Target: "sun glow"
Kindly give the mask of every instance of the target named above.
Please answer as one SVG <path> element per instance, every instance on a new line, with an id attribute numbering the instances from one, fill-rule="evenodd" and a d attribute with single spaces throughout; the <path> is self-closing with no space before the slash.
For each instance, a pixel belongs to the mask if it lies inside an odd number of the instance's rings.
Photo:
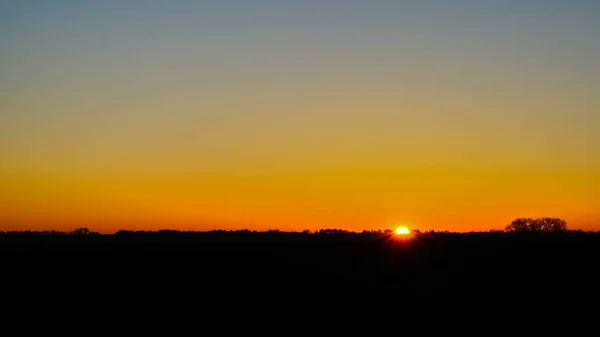
<path id="1" fill-rule="evenodd" d="M 410 234 L 410 230 L 405 226 L 399 226 L 395 231 L 396 234 L 399 235 L 406 235 Z"/>

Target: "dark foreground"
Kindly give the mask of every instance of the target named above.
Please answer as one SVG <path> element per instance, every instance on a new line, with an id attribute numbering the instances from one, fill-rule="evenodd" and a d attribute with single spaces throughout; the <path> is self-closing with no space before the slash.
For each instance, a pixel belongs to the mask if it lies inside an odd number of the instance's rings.
<path id="1" fill-rule="evenodd" d="M 456 299 L 521 300 L 540 297 L 566 300 L 581 304 L 597 295 L 599 289 L 600 233 L 577 232 L 533 234 L 479 233 L 462 234 L 444 233 L 416 234 L 403 238 L 390 234 L 313 234 L 274 232 L 226 232 L 192 233 L 168 232 L 126 232 L 115 235 L 70 235 L 0 234 L 0 250 L 3 266 L 3 289 L 24 289 L 37 297 L 52 294 L 74 294 L 83 298 L 110 299 L 115 304 L 134 299 L 152 302 L 166 300 L 178 303 L 186 302 L 198 306 L 219 304 L 233 306 L 243 303 L 278 303 L 289 306 L 310 300 L 313 306 L 326 306 L 338 299 L 355 302 L 368 301 L 383 303 L 396 300 L 452 298 Z"/>

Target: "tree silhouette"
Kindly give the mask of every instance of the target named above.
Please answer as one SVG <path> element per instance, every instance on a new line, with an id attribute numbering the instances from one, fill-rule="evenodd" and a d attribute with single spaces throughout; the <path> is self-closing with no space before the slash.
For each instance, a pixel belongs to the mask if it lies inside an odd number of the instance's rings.
<path id="1" fill-rule="evenodd" d="M 510 224 L 505 227 L 505 230 L 509 232 L 563 232 L 567 231 L 567 224 L 565 220 L 558 218 L 547 217 L 532 219 L 534 218 L 517 218 L 513 220 Z"/>
<path id="2" fill-rule="evenodd" d="M 529 231 L 529 224 L 534 220 L 530 218 L 515 218 L 510 224 L 505 227 L 505 230 L 511 232 L 524 232 Z"/>
<path id="3" fill-rule="evenodd" d="M 73 235 L 83 236 L 90 235 L 96 235 L 100 233 L 90 231 L 90 229 L 86 227 L 85 227 L 76 228 L 76 229 L 70 233 Z"/>
<path id="4" fill-rule="evenodd" d="M 557 218 L 543 217 L 545 218 L 542 218 L 536 219 L 541 230 L 545 232 L 562 232 L 567 231 L 567 225 L 565 220 Z"/>

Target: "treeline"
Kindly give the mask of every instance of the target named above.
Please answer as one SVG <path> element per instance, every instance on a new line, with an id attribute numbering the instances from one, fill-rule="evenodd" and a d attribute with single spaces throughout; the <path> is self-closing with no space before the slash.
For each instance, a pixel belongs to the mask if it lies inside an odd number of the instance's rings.
<path id="1" fill-rule="evenodd" d="M 33 231 L 29 230 L 21 231 L 0 231 L 0 235 L 32 235 L 55 236 L 93 236 L 100 235 L 100 233 L 93 231 L 86 227 L 80 227 L 70 231 L 47 230 L 41 231 Z"/>
<path id="2" fill-rule="evenodd" d="M 559 218 L 545 217 L 541 218 L 518 218 L 514 220 L 508 225 L 505 227 L 505 231 L 510 232 L 567 232 L 567 224 L 565 220 Z"/>
<path id="3" fill-rule="evenodd" d="M 309 230 L 297 231 L 281 231 L 277 229 L 273 229 L 265 231 L 259 231 L 246 229 L 236 230 L 188 231 L 165 229 L 155 231 L 143 231 L 121 230 L 112 235 L 114 236 L 155 235 L 165 236 L 198 235 L 207 235 L 222 236 L 235 235 L 244 236 L 254 234 L 259 234 L 276 236 L 281 235 L 291 236 L 330 237 L 360 237 L 389 236 L 394 235 L 394 231 L 390 229 L 364 230 L 358 232 L 341 229 L 328 228 L 313 231 Z M 417 229 L 410 230 L 412 235 L 447 235 L 484 234 L 523 233 L 549 233 L 584 232 L 580 230 L 568 230 L 567 224 L 565 220 L 551 217 L 531 218 L 522 217 L 515 219 L 502 230 L 492 230 L 485 232 L 454 232 L 446 230 L 442 231 L 438 231 L 430 230 L 421 232 Z M 62 236 L 96 236 L 101 234 L 86 227 L 80 227 L 70 231 L 58 231 L 54 230 L 46 231 L 0 231 L 0 235 L 5 236 L 9 235 Z"/>

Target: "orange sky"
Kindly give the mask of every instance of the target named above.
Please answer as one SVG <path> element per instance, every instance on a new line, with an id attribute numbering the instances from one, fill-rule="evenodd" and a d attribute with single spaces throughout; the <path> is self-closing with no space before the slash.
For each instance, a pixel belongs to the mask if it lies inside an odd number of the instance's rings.
<path id="1" fill-rule="evenodd" d="M 501 229 L 515 217 L 563 217 L 571 229 L 600 230 L 600 51 L 597 3 L 554 5 L 541 11 L 527 1 L 467 4 L 463 1 L 420 3 L 375 1 L 369 5 L 332 1 L 286 3 L 259 1 L 250 7 L 203 3 L 147 4 L 141 9 L 109 0 L 72 6 L 6 2 L 0 28 L 0 230 L 70 230 L 83 226 L 106 234 L 121 229 L 267 229 L 296 230 L 330 228 L 354 230 L 393 228 L 402 223 L 416 229 L 462 231 Z"/>
<path id="2" fill-rule="evenodd" d="M 600 184 L 590 185 L 589 181 L 598 181 L 596 173 L 548 170 L 431 168 L 383 169 L 356 168 L 335 170 L 299 170 L 295 172 L 251 172 L 185 173 L 173 174 L 171 170 L 151 174 L 125 173 L 85 173 L 69 172 L 35 177 L 31 174 L 11 177 L 2 187 L 3 210 L 1 220 L 5 229 L 68 229 L 83 225 L 102 232 L 113 232 L 120 229 L 183 229 L 202 230 L 219 229 L 292 230 L 338 228 L 353 230 L 394 228 L 398 224 L 408 224 L 411 228 L 460 231 L 500 229 L 513 218 L 519 216 L 557 216 L 568 220 L 571 228 L 594 230 L 596 215 L 593 211 Z"/>

